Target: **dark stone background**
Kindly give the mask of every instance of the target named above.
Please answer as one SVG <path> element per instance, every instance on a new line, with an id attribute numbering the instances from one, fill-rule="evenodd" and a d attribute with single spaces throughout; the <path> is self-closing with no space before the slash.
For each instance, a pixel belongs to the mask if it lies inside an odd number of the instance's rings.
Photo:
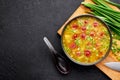
<path id="1" fill-rule="evenodd" d="M 72 69 L 71 73 L 67 75 L 61 75 L 56 69 L 52 61 L 50 52 L 47 47 L 43 41 L 43 36 L 47 36 L 53 44 L 57 51 L 61 53 L 62 55 L 66 57 L 63 52 L 60 43 L 60 37 L 56 32 L 70 16 L 76 9 L 80 4 L 82 0 L 0 0 L 0 80 L 110 80 L 108 77 L 95 66 L 86 67 L 80 66 L 75 64 L 70 61 Z M 117 2 L 120 0 L 113 0 Z"/>

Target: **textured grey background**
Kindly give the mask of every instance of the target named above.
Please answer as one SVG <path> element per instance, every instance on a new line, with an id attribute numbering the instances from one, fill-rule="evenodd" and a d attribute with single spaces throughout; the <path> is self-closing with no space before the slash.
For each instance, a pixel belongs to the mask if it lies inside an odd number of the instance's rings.
<path id="1" fill-rule="evenodd" d="M 43 36 L 47 36 L 53 44 L 57 51 L 61 53 L 64 57 L 66 57 L 63 52 L 60 43 L 60 36 L 56 33 L 57 31 L 76 9 L 80 4 L 82 0 L 0 0 L 0 80 L 110 80 L 107 76 L 96 67 L 95 66 L 85 67 L 77 65 L 69 61 L 71 65 L 72 69 L 71 73 L 67 75 L 61 75 L 56 69 L 52 61 L 51 57 L 50 52 L 47 47 L 43 41 Z M 118 0 L 114 0 L 115 2 L 120 1 Z"/>

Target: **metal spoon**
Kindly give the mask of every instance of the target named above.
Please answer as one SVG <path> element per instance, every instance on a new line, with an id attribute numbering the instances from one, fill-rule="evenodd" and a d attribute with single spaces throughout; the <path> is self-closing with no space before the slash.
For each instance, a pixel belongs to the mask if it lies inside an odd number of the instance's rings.
<path id="1" fill-rule="evenodd" d="M 58 53 L 54 48 L 50 42 L 47 38 L 48 37 L 44 37 L 43 39 L 46 44 L 50 50 L 53 56 L 53 57 L 55 64 L 56 67 L 60 73 L 64 74 L 68 74 L 70 71 L 70 65 L 69 64 L 64 57 L 59 54 Z"/>

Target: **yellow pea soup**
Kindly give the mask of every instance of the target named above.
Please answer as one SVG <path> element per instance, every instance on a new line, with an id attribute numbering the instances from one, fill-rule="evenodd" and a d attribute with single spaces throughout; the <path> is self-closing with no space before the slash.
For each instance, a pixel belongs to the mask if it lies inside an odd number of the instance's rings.
<path id="1" fill-rule="evenodd" d="M 98 18 L 91 16 L 81 16 L 76 18 L 75 18 L 68 23 L 65 27 L 62 34 L 62 46 L 64 50 L 64 51 L 69 58 L 73 61 L 79 63 L 77 64 L 82 63 L 88 64 L 90 63 L 94 63 L 101 60 L 101 59 L 105 57 L 108 52 L 109 52 L 111 44 L 111 37 L 110 32 L 108 28 L 108 26 L 107 28 L 104 22 L 103 22 Z"/>

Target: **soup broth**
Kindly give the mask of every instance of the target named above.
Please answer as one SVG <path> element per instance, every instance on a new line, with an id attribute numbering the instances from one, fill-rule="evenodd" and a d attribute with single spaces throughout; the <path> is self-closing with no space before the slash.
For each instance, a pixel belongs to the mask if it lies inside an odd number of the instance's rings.
<path id="1" fill-rule="evenodd" d="M 93 17 L 89 17 L 83 16 L 84 17 L 80 17 L 76 18 L 66 25 L 64 31 L 62 35 L 62 45 L 65 52 L 72 60 L 82 63 L 93 63 L 99 60 L 103 57 L 104 57 L 108 50 L 110 45 L 110 35 L 108 30 L 105 26 L 105 24 L 98 19 Z"/>

